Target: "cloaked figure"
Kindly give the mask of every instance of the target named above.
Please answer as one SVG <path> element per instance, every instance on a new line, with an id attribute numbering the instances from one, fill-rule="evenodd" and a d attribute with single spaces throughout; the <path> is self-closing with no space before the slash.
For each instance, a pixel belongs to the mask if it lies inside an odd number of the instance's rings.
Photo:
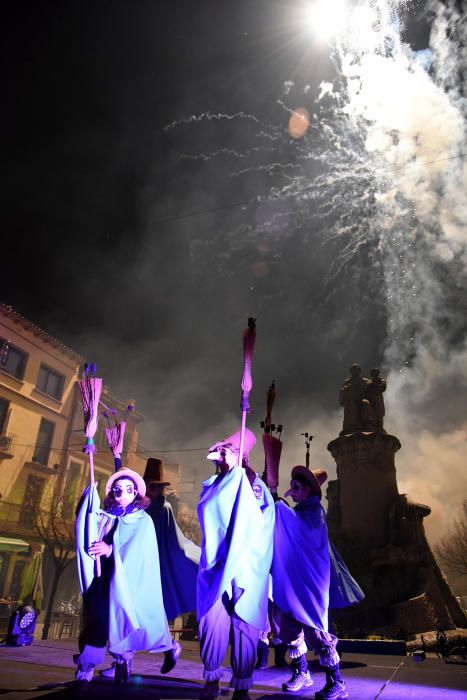
<path id="1" fill-rule="evenodd" d="M 274 503 L 266 485 L 248 465 L 248 455 L 256 441 L 252 432 L 246 428 L 245 433 L 243 466 L 239 464 L 240 432 L 216 443 L 209 449 L 208 458 L 216 464 L 216 473 L 204 482 L 198 506 L 198 512 L 203 538 L 198 579 L 197 612 L 199 622 L 200 652 L 204 667 L 205 685 L 200 696 L 201 700 L 212 700 L 220 694 L 219 683 L 222 672 L 221 666 L 230 641 L 232 676 L 231 685 L 234 689 L 233 700 L 249 699 L 248 689 L 254 684 L 252 679 L 260 631 L 266 629 L 268 605 L 268 583 L 272 554 L 274 517 Z"/>
<path id="2" fill-rule="evenodd" d="M 264 429 L 262 439 L 265 458 L 264 470 L 262 479 L 269 489 L 273 500 L 277 500 L 277 488 L 279 484 L 279 468 L 282 449 L 282 442 L 280 438 L 282 430 L 282 424 L 276 427 L 272 422 L 272 410 L 277 393 L 274 380 L 268 390 L 266 397 L 266 416 L 261 425 Z M 285 658 L 287 647 L 280 638 L 280 631 L 276 621 L 275 608 L 271 596 L 271 583 L 270 585 L 270 596 L 268 610 L 268 625 L 260 634 L 258 645 L 258 656 L 255 669 L 263 669 L 268 667 L 270 635 L 274 652 L 274 665 L 279 668 L 288 668 L 288 664 Z M 277 430 L 278 436 L 272 434 Z"/>
<path id="3" fill-rule="evenodd" d="M 147 495 L 152 500 L 146 511 L 153 521 L 157 537 L 158 545 L 162 587 L 165 610 L 168 620 L 173 620 L 181 614 L 195 611 L 198 570 L 201 552 L 200 547 L 185 536 L 176 521 L 172 506 L 164 494 L 164 489 L 171 484 L 164 480 L 162 460 L 156 458 L 148 458 L 143 478 L 147 488 Z"/>
<path id="4" fill-rule="evenodd" d="M 80 653 L 75 656 L 76 670 L 75 679 L 80 682 L 88 682 L 93 678 L 94 667 L 104 660 L 106 644 L 115 660 L 113 674 L 118 685 L 127 681 L 131 671 L 131 660 L 136 651 L 165 652 L 165 664 L 170 657 L 174 664 L 172 641 L 163 603 L 157 540 L 151 519 L 144 510 L 149 502 L 146 496 L 146 486 L 141 476 L 131 469 L 122 468 L 109 477 L 105 488 L 106 496 L 102 510 L 95 485 L 89 485 L 84 492 L 77 509 L 76 531 L 78 572 L 83 599 L 84 626 L 79 638 Z M 100 572 L 96 566 L 95 557 L 100 557 Z"/>
<path id="5" fill-rule="evenodd" d="M 314 684 L 305 659 L 308 646 L 313 649 L 326 673 L 326 685 L 314 695 L 317 700 L 342 700 L 348 697 L 339 667 L 340 660 L 336 648 L 338 639 L 328 630 L 328 608 L 346 607 L 363 599 L 364 595 L 329 541 L 325 512 L 321 505 L 321 487 L 328 477 L 323 469 L 310 470 L 300 464 L 292 468 L 290 487 L 284 497 L 291 496 L 296 505 L 293 509 L 281 500 L 276 501 L 276 522 L 274 532 L 274 554 L 272 566 L 272 588 L 274 603 L 280 612 L 278 621 L 281 639 L 288 644 L 289 652 L 293 667 L 292 678 L 282 686 L 284 691 L 295 692 Z"/>
<path id="6" fill-rule="evenodd" d="M 169 622 L 182 614 L 196 610 L 196 593 L 200 548 L 185 536 L 176 522 L 172 507 L 164 495 L 165 487 L 170 486 L 170 482 L 164 481 L 162 461 L 157 458 L 148 458 L 143 478 L 149 503 L 145 511 L 152 519 L 157 539 L 160 568 L 160 575 L 165 613 Z M 172 650 L 166 653 L 164 662 L 161 668 L 161 673 L 168 673 L 174 666 L 182 650 L 182 645 L 173 638 Z M 102 676 L 113 677 L 115 670 L 115 663 L 111 667 L 100 672 Z"/>

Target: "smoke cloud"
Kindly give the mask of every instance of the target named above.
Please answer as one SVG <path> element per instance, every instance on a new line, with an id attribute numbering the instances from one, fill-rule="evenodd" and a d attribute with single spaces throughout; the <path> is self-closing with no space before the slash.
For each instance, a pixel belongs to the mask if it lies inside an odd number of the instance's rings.
<path id="1" fill-rule="evenodd" d="M 5 301 L 95 363 L 112 390 L 135 403 L 146 418 L 140 440 L 146 448 L 181 464 L 186 499 L 194 506 L 202 479 L 212 472 L 204 452 L 212 442 L 238 429 L 243 332 L 249 315 L 259 319 L 248 424 L 259 438 L 269 384 L 275 379 L 278 392 L 272 420 L 284 425 L 281 488 L 286 489 L 291 466 L 305 461 L 304 432 L 312 433 L 311 462 L 335 477 L 335 466 L 326 446 L 342 429 L 338 392 L 352 362 L 359 362 L 365 375 L 377 365 L 387 380 L 385 429 L 399 438 L 403 449 L 395 456 L 400 491 L 433 508 L 425 523 L 432 541 L 442 535 L 466 494 L 465 453 L 467 380 L 466 187 L 465 99 L 461 76 L 466 74 L 465 19 L 457 1 L 352 3 L 347 23 L 327 49 L 291 17 L 290 3 L 224 3 L 217 5 L 185 2 L 187 32 L 181 28 L 179 13 L 167 6 L 163 24 L 153 2 L 113 8 L 111 34 L 106 7 L 98 3 L 78 15 L 66 7 L 56 25 L 32 8 L 29 26 L 18 11 L 11 73 L 2 117 L 24 147 L 4 150 L 10 198 L 4 227 L 10 232 L 4 254 L 9 263 L 2 276 Z M 259 439 L 251 458 L 260 473 L 263 459 Z M 290 119 L 297 114 L 308 116 L 291 135 Z M 36 61 L 24 64 L 23 46 L 28 46 Z M 68 45 L 68 27 L 76 40 Z"/>

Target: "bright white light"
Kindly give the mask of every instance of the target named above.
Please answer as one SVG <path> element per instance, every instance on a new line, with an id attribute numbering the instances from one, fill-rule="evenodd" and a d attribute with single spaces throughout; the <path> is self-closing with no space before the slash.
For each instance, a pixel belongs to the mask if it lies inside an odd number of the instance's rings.
<path id="1" fill-rule="evenodd" d="M 307 21 L 314 32 L 323 39 L 330 39 L 338 35 L 345 23 L 347 18 L 348 10 L 345 0 L 316 0 L 312 2 L 307 10 Z"/>
<path id="2" fill-rule="evenodd" d="M 376 14 L 369 6 L 360 6 L 354 8 L 349 19 L 348 28 L 348 32 L 351 37 L 353 45 L 357 46 L 362 50 L 370 51 L 375 50 L 381 40 L 380 34 L 375 30 Z"/>

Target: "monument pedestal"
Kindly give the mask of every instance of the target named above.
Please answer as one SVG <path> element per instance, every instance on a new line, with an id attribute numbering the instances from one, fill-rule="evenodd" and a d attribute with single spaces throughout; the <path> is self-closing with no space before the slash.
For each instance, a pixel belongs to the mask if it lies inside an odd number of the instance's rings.
<path id="1" fill-rule="evenodd" d="M 387 512 L 391 504 L 398 495 L 395 464 L 395 454 L 401 447 L 399 440 L 395 437 L 381 432 L 357 432 L 349 435 L 343 435 L 329 443 L 328 448 L 336 462 L 339 487 L 338 496 L 339 528 L 347 541 L 361 548 L 374 548 L 383 546 L 387 542 L 388 530 Z"/>
<path id="2" fill-rule="evenodd" d="M 341 435 L 327 445 L 337 464 L 337 480 L 329 483 L 327 491 L 329 536 L 343 557 L 352 574 L 365 592 L 365 600 L 352 608 L 331 612 L 331 618 L 337 625 L 339 633 L 376 632 L 395 635 L 403 628 L 407 633 L 467 626 L 467 619 L 451 591 L 432 554 L 424 532 L 423 519 L 431 513 L 430 507 L 412 502 L 407 496 L 398 492 L 394 454 L 402 447 L 397 437 L 383 432 L 358 431 Z"/>

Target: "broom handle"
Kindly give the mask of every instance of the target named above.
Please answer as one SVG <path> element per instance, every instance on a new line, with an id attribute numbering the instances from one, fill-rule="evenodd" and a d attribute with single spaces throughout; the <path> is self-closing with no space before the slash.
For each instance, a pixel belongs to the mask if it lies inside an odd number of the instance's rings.
<path id="1" fill-rule="evenodd" d="M 93 486 L 95 481 L 94 474 L 94 468 L 93 453 L 91 450 L 89 453 L 90 478 L 90 482 Z"/>
<path id="2" fill-rule="evenodd" d="M 246 413 L 250 410 L 248 400 L 249 394 L 252 387 L 251 370 L 252 360 L 256 337 L 256 319 L 248 317 L 248 326 L 243 337 L 244 361 L 242 380 L 241 384 L 242 388 L 242 398 L 241 402 L 242 414 L 242 419 L 240 440 L 239 461 L 239 466 L 242 467 L 244 448 L 244 440 L 246 424 Z"/>
<path id="3" fill-rule="evenodd" d="M 242 411 L 242 417 L 241 434 L 240 438 L 239 461 L 239 466 L 241 467 L 242 465 L 244 449 L 244 441 L 246 422 L 246 411 Z"/>
<path id="4" fill-rule="evenodd" d="M 94 467 L 93 452 L 89 452 L 90 477 L 90 482 L 93 487 L 94 485 L 95 480 L 94 477 Z M 96 556 L 95 562 L 96 564 L 96 576 L 99 577 L 101 576 L 101 567 L 100 556 Z"/>

